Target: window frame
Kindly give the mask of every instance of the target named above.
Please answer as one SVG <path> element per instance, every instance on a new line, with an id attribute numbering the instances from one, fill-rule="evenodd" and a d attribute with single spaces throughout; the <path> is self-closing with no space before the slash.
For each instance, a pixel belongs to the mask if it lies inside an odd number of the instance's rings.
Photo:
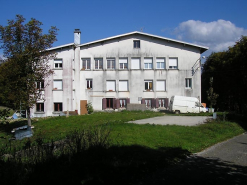
<path id="1" fill-rule="evenodd" d="M 54 102 L 54 112 L 62 112 L 63 110 L 63 103 L 61 102 Z M 58 108 L 59 108 L 61 104 L 61 110 L 56 110 L 56 105 L 58 105 L 57 109 Z"/>
<path id="2" fill-rule="evenodd" d="M 95 69 L 98 70 L 102 70 L 103 68 L 103 58 L 94 58 L 95 64 Z M 99 67 L 101 66 L 101 68 Z M 101 62 L 101 65 L 100 64 Z M 96 64 L 97 64 L 97 65 L 96 66 Z"/>
<path id="3" fill-rule="evenodd" d="M 36 112 L 44 112 L 44 103 L 36 103 Z"/>
<path id="4" fill-rule="evenodd" d="M 129 84 L 128 80 L 119 80 L 119 91 L 126 92 L 130 91 L 129 90 Z M 127 89 L 125 90 L 120 90 L 120 82 L 127 82 Z"/>
<path id="5" fill-rule="evenodd" d="M 156 58 L 156 65 L 156 69 L 166 69 L 166 58 Z M 162 63 L 164 63 L 164 68 L 161 68 L 161 64 L 160 67 L 157 67 L 159 66 L 157 65 Z M 157 62 L 159 60 L 163 60 L 163 62 Z"/>
<path id="6" fill-rule="evenodd" d="M 82 70 L 90 70 L 91 68 L 91 59 L 89 58 L 81 58 L 82 62 Z M 85 61 L 85 66 L 84 64 Z"/>
<path id="7" fill-rule="evenodd" d="M 116 62 L 115 58 L 107 58 L 106 61 L 107 65 L 107 69 L 114 70 L 115 70 L 116 66 Z M 108 61 L 109 63 L 111 65 L 108 65 Z"/>
<path id="8" fill-rule="evenodd" d="M 39 80 L 41 81 L 37 81 L 36 84 L 36 89 L 39 90 L 43 90 L 45 86 L 44 85 L 44 80 Z"/>
<path id="9" fill-rule="evenodd" d="M 148 58 L 144 58 L 144 69 L 153 69 L 153 58 Z M 147 60 L 150 60 L 151 59 L 151 62 Z M 147 63 L 147 68 L 146 66 Z M 150 66 L 150 64 L 151 64 L 151 65 Z"/>
<path id="10" fill-rule="evenodd" d="M 144 80 L 144 90 L 147 91 L 153 91 L 153 80 Z M 148 87 L 147 89 L 146 87 L 146 82 Z M 150 85 L 151 83 L 151 87 L 150 89 Z"/>
<path id="11" fill-rule="evenodd" d="M 140 40 L 133 40 L 133 48 L 136 49 L 140 49 Z"/>
<path id="12" fill-rule="evenodd" d="M 93 89 L 93 79 L 86 79 L 86 84 L 87 82 L 86 87 L 88 89 Z"/>
<path id="13" fill-rule="evenodd" d="M 185 88 L 188 89 L 192 89 L 192 78 L 185 78 Z"/>
<path id="14" fill-rule="evenodd" d="M 141 58 L 137 57 L 133 57 L 132 59 L 131 57 L 131 69 L 134 70 L 140 70 L 141 68 Z M 138 58 L 139 62 L 138 60 L 139 64 L 139 68 L 133 68 L 134 66 L 133 65 L 133 61 L 136 61 Z"/>
<path id="15" fill-rule="evenodd" d="M 63 80 L 57 79 L 55 80 L 53 80 L 53 86 L 53 90 L 59 90 L 57 91 L 61 90 L 59 91 L 63 90 Z M 54 87 L 55 84 L 54 83 L 56 81 L 61 81 L 61 86 L 62 86 L 60 90 L 58 87 Z"/>
<path id="16" fill-rule="evenodd" d="M 116 90 L 116 81 L 114 80 L 106 80 L 106 91 L 109 92 L 115 92 Z M 112 89 L 108 88 L 108 84 L 107 83 L 110 82 L 114 82 L 114 89 Z"/>
<path id="17" fill-rule="evenodd" d="M 176 57 L 169 57 L 169 69 L 178 69 L 178 58 Z M 170 65 L 170 63 L 175 62 L 172 60 L 176 59 L 176 65 L 174 66 L 175 65 Z"/>
<path id="18" fill-rule="evenodd" d="M 157 80 L 156 83 L 156 91 L 166 91 L 166 80 Z M 163 82 L 164 84 L 164 90 L 162 90 L 158 89 L 159 85 L 158 82 Z"/>
<path id="19" fill-rule="evenodd" d="M 54 67 L 53 65 L 54 69 L 63 69 L 63 60 L 61 59 L 54 59 Z M 58 66 L 55 65 L 58 64 Z"/>
<path id="20" fill-rule="evenodd" d="M 128 58 L 119 58 L 119 69 L 122 70 L 128 69 Z M 126 60 L 126 62 L 121 62 L 122 59 L 122 61 Z M 122 63 L 122 68 L 121 66 Z"/>

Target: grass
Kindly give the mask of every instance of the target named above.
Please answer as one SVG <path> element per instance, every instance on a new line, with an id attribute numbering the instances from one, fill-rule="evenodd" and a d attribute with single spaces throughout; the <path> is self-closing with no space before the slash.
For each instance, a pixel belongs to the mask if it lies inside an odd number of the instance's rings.
<path id="1" fill-rule="evenodd" d="M 19 160 L 10 158 L 6 161 L 0 159 L 0 178 L 3 184 L 42 184 L 48 183 L 61 184 L 138 184 L 144 181 L 144 177 L 149 176 L 170 166 L 175 164 L 186 156 L 191 153 L 198 152 L 214 144 L 240 134 L 245 131 L 241 126 L 234 122 L 222 121 L 217 120 L 209 123 L 191 127 L 187 126 L 183 126 L 169 125 L 165 126 L 149 124 L 141 125 L 127 123 L 127 121 L 165 115 L 158 112 L 123 111 L 123 112 L 106 113 L 100 112 L 85 116 L 55 117 L 43 119 L 33 119 L 34 135 L 32 138 L 9 142 L 10 132 L 13 128 L 26 124 L 26 121 L 17 121 L 7 125 L 0 125 L 0 136 L 7 139 L 0 139 L 0 154 L 4 152 L 12 152 L 14 157 L 17 151 L 15 148 L 22 148 L 23 152 L 27 154 L 25 159 Z M 68 144 L 62 145 L 61 150 L 58 146 L 54 147 L 53 143 L 58 140 L 63 141 L 65 137 L 70 138 Z M 38 144 L 45 152 L 38 156 L 33 158 L 39 150 Z M 39 145 L 40 140 L 43 143 L 49 143 L 49 145 Z"/>

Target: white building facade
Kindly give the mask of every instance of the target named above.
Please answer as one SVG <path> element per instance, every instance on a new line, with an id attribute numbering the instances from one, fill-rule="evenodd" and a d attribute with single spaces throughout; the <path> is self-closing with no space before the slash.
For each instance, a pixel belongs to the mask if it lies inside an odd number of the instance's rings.
<path id="1" fill-rule="evenodd" d="M 45 102 L 38 102 L 31 112 L 32 116 L 37 117 L 54 116 L 66 111 L 75 111 L 81 114 L 85 114 L 85 103 L 91 102 L 93 106 L 94 110 L 117 109 L 124 109 L 128 103 L 145 104 L 149 108 L 168 108 L 170 97 L 176 95 L 201 98 L 201 74 L 200 67 L 192 76 L 192 68 L 196 62 L 200 61 L 201 54 L 207 50 L 207 47 L 192 44 L 140 32 L 133 32 L 104 39 L 84 44 L 80 44 L 80 30 L 75 30 L 74 35 L 74 43 L 49 49 L 57 53 L 57 58 L 50 62 L 54 74 L 44 81 L 44 85 L 49 84 L 44 90 Z"/>

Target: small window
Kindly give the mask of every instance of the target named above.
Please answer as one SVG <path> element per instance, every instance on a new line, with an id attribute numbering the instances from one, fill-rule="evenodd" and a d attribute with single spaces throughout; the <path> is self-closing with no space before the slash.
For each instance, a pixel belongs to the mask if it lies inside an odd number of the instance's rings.
<path id="1" fill-rule="evenodd" d="M 133 47 L 136 48 L 140 48 L 140 40 L 134 40 L 133 43 Z"/>
<path id="2" fill-rule="evenodd" d="M 54 80 L 53 83 L 53 90 L 62 90 L 63 88 L 62 80 Z"/>
<path id="3" fill-rule="evenodd" d="M 145 99 L 146 108 L 147 107 L 151 107 L 151 99 Z"/>
<path id="4" fill-rule="evenodd" d="M 190 78 L 186 78 L 185 81 L 185 88 L 192 89 L 192 79 Z"/>
<path id="5" fill-rule="evenodd" d="M 54 103 L 54 111 L 63 111 L 63 108 L 62 103 Z"/>
<path id="6" fill-rule="evenodd" d="M 44 103 L 36 103 L 36 111 L 39 112 L 44 112 Z"/>
<path id="7" fill-rule="evenodd" d="M 115 59 L 107 59 L 107 69 L 115 69 Z"/>
<path id="8" fill-rule="evenodd" d="M 106 90 L 109 91 L 116 91 L 116 82 L 112 80 L 110 81 L 106 81 Z"/>
<path id="9" fill-rule="evenodd" d="M 63 63 L 62 59 L 56 59 L 58 60 L 54 60 L 54 68 L 57 69 L 62 69 L 63 67 Z"/>
<path id="10" fill-rule="evenodd" d="M 119 91 L 128 91 L 128 81 L 126 80 L 123 80 L 119 81 Z"/>
<path id="11" fill-rule="evenodd" d="M 95 69 L 103 69 L 103 59 L 101 58 L 96 58 L 95 61 Z"/>
<path id="12" fill-rule="evenodd" d="M 156 69 L 165 69 L 165 58 L 157 58 L 156 61 Z"/>
<path id="13" fill-rule="evenodd" d="M 159 91 L 166 91 L 166 81 L 164 80 L 159 80 L 157 81 L 156 82 L 156 90 Z"/>
<path id="14" fill-rule="evenodd" d="M 153 81 L 149 80 L 146 80 L 144 81 L 145 85 L 145 90 L 148 91 L 152 91 L 153 89 Z"/>
<path id="15" fill-rule="evenodd" d="M 91 63 L 90 59 L 82 59 L 82 70 L 87 70 L 91 69 Z"/>
<path id="16" fill-rule="evenodd" d="M 178 59 L 176 58 L 169 58 L 169 69 L 178 69 Z"/>
<path id="17" fill-rule="evenodd" d="M 39 89 L 39 90 L 44 89 L 44 81 L 38 81 L 36 84 L 36 88 Z"/>
<path id="18" fill-rule="evenodd" d="M 120 107 L 123 108 L 127 106 L 127 102 L 126 99 L 119 99 Z"/>
<path id="19" fill-rule="evenodd" d="M 126 58 L 122 59 L 119 59 L 119 69 L 128 69 L 128 59 Z"/>
<path id="20" fill-rule="evenodd" d="M 160 107 L 166 107 L 165 103 L 165 99 L 160 99 L 158 100 L 159 106 Z"/>
<path id="21" fill-rule="evenodd" d="M 152 58 L 144 58 L 144 69 L 153 69 L 153 62 Z"/>
<path id="22" fill-rule="evenodd" d="M 140 69 L 140 58 L 131 58 L 131 69 Z"/>
<path id="23" fill-rule="evenodd" d="M 90 79 L 85 80 L 87 81 L 87 89 L 92 89 L 93 87 L 93 81 L 94 80 Z"/>

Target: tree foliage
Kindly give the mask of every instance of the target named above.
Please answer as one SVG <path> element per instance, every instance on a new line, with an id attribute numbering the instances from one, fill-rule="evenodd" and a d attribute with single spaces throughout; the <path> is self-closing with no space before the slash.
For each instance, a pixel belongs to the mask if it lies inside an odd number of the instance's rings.
<path id="1" fill-rule="evenodd" d="M 247 96 L 246 98 L 247 87 L 247 36 L 242 36 L 240 40 L 232 47 L 230 47 L 227 51 L 215 53 L 212 53 L 207 59 L 204 65 L 202 73 L 202 95 L 203 101 L 207 101 L 207 92 L 210 87 L 209 81 L 212 76 L 214 80 L 213 87 L 215 93 L 219 94 L 217 101 L 216 107 L 220 110 L 235 111 L 241 113 L 246 112 L 247 108 Z"/>
<path id="2" fill-rule="evenodd" d="M 42 100 L 44 98 L 42 95 L 41 90 L 37 88 L 36 83 L 40 82 L 53 73 L 48 64 L 49 60 L 55 57 L 55 54 L 50 52 L 47 49 L 52 47 L 52 44 L 56 41 L 56 37 L 58 29 L 56 27 L 52 27 L 48 30 L 48 34 L 43 34 L 42 23 L 32 17 L 29 22 L 25 23 L 25 18 L 17 14 L 15 20 L 8 20 L 8 26 L 0 26 L 0 47 L 4 52 L 4 57 L 7 58 L 5 63 L 0 66 L 0 100 L 9 103 L 14 103 L 10 106 L 14 108 L 20 107 L 20 101 L 28 112 L 28 117 L 30 117 L 30 108 L 32 108 L 38 100 Z M 45 86 L 50 84 L 46 83 Z"/>

